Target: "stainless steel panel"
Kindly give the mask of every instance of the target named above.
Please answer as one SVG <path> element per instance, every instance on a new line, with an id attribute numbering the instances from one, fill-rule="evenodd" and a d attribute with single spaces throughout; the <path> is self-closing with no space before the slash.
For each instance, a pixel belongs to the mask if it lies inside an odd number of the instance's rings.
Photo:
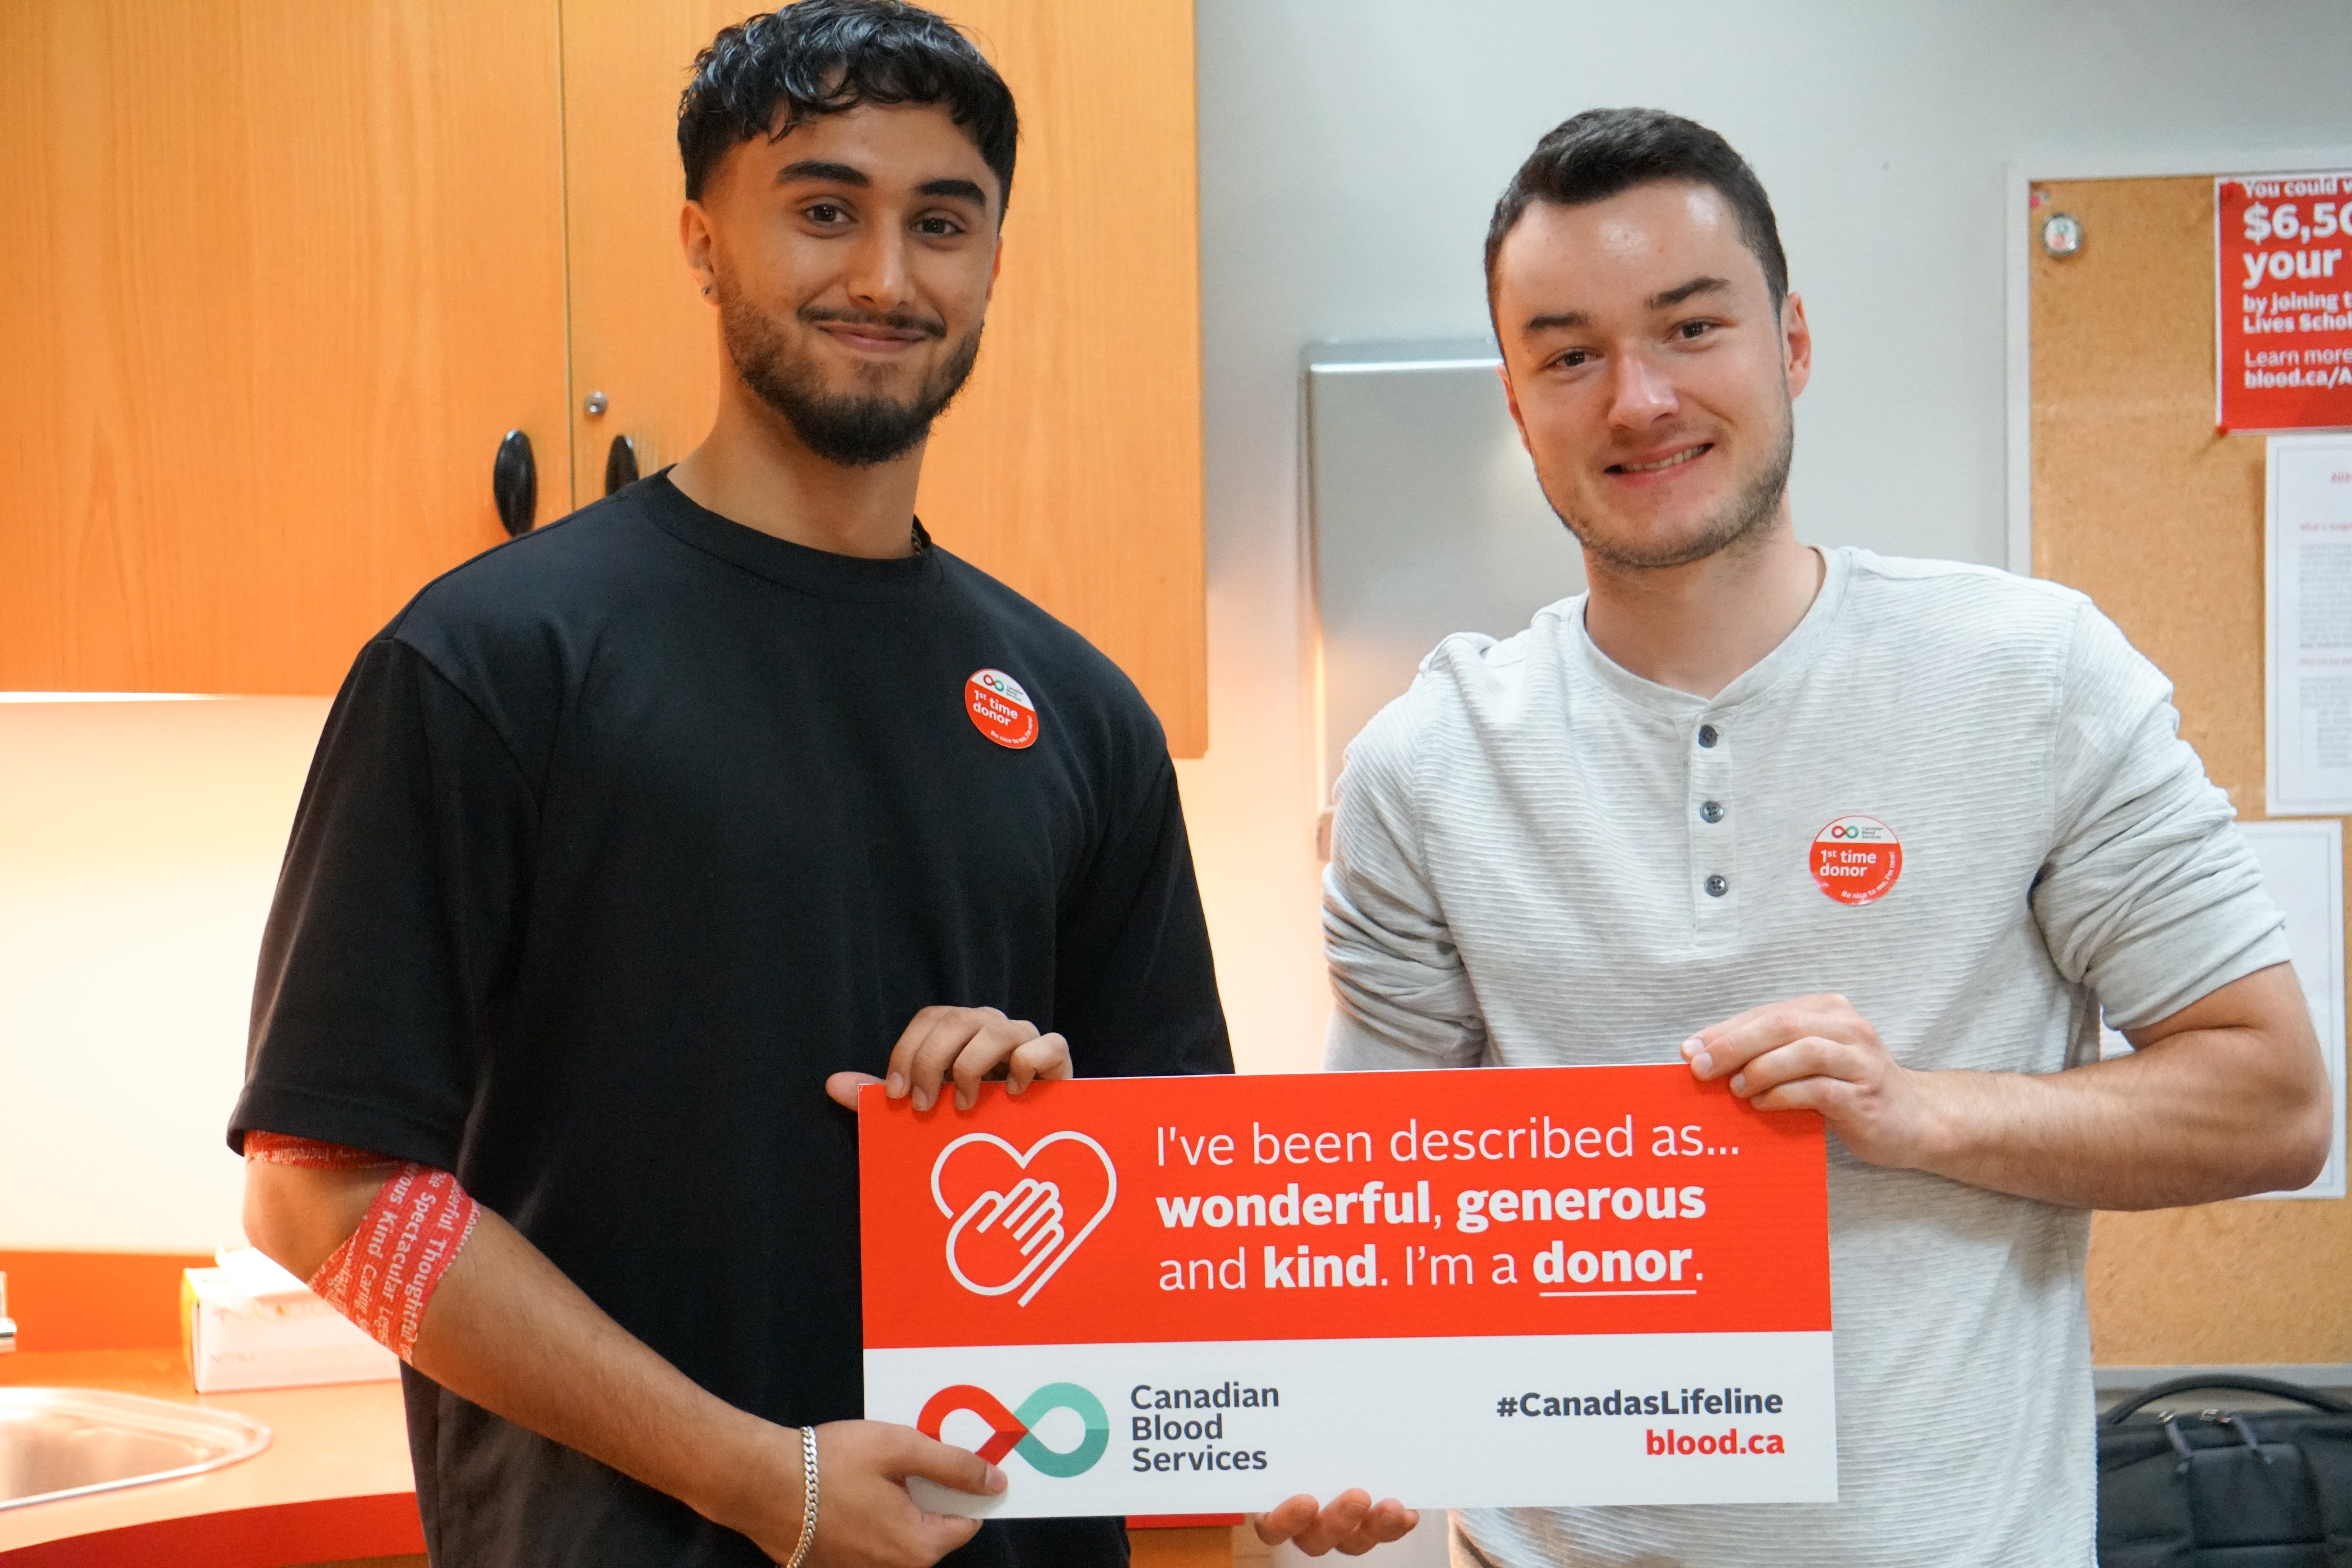
<path id="1" fill-rule="evenodd" d="M 272 1436 L 266 1426 L 236 1414 L 125 1394 L 68 1388 L 0 1388 L 0 1510 L 207 1471 L 253 1457 L 267 1448 Z"/>
<path id="2" fill-rule="evenodd" d="M 1318 639 L 1322 781 L 1327 799 L 1349 742 L 1381 708 L 1407 689 L 1422 658 L 1448 634 L 1471 630 L 1504 638 L 1526 628 L 1536 610 L 1583 589 L 1580 552 L 1541 494 L 1504 400 L 1492 343 L 1479 341 L 1314 346 L 1305 357 L 1310 572 Z"/>

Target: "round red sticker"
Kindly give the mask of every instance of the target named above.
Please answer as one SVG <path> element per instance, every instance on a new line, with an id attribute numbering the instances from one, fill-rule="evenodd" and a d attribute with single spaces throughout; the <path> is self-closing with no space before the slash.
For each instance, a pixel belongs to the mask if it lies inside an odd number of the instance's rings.
<path id="1" fill-rule="evenodd" d="M 992 742 L 1011 749 L 1024 749 L 1033 744 L 1038 734 L 1038 718 L 1033 702 L 1018 681 L 995 668 L 982 668 L 968 678 L 965 694 L 968 713 L 976 728 Z"/>
<path id="2" fill-rule="evenodd" d="M 1811 874 L 1826 895 L 1842 903 L 1859 906 L 1878 900 L 1895 885 L 1901 872 L 1903 857 L 1900 843 L 1893 830 L 1876 818 L 1861 816 L 1842 816 L 1822 829 L 1811 847 Z"/>

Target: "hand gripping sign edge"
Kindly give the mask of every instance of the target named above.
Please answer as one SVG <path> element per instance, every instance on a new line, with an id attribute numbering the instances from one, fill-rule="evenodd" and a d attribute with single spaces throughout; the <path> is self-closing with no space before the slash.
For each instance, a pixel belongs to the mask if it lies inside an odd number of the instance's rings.
<path id="1" fill-rule="evenodd" d="M 971 1132 L 951 1142 L 939 1153 L 931 1172 L 931 1194 L 940 1213 L 952 1220 L 945 1245 L 946 1262 L 952 1278 L 968 1291 L 985 1296 L 1002 1296 L 1026 1285 L 1016 1304 L 1025 1306 L 1107 1216 L 1117 1196 L 1118 1178 L 1115 1164 L 1098 1142 L 1085 1133 L 1066 1130 L 1046 1134 L 1024 1152 L 993 1133 Z M 993 1145 L 1024 1170 L 1047 1147 L 1061 1142 L 1079 1143 L 1092 1152 L 1102 1165 L 1108 1185 L 1101 1205 L 1077 1231 L 1057 1245 L 1048 1245 L 1063 1216 L 1057 1184 L 1026 1176 L 1009 1192 L 987 1191 L 978 1195 L 959 1214 L 940 1188 L 943 1174 L 958 1151 L 973 1144 Z M 1003 1219 L 1030 1258 L 1012 1279 L 993 1286 L 976 1282 L 964 1272 L 957 1255 L 958 1242 L 976 1218 L 982 1233 Z"/>

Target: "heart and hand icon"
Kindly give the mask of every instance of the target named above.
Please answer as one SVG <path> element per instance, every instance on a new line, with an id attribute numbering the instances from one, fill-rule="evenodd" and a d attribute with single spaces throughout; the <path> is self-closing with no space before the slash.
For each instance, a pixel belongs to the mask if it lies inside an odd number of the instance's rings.
<path id="1" fill-rule="evenodd" d="M 1106 1217 L 1117 1194 L 1117 1175 L 1108 1155 L 1094 1139 L 1083 1133 L 1066 1131 L 1047 1134 L 1023 1152 L 995 1134 L 971 1133 L 956 1140 L 940 1152 L 932 1170 L 931 1189 L 940 1213 L 952 1220 L 945 1247 L 949 1270 L 961 1286 L 979 1295 L 1002 1296 L 1020 1291 L 1016 1303 L 1024 1307 Z"/>

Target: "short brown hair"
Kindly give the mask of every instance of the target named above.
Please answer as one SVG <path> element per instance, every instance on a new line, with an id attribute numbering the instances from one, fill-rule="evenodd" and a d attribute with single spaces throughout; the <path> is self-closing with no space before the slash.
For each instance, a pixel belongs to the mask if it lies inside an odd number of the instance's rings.
<path id="1" fill-rule="evenodd" d="M 1491 304 L 1496 259 L 1505 238 L 1534 201 L 1573 206 L 1602 201 L 1639 185 L 1661 182 L 1685 182 L 1709 186 L 1721 195 L 1738 218 L 1742 240 L 1760 264 L 1776 312 L 1789 292 L 1787 263 L 1769 196 L 1749 165 L 1720 134 L 1686 118 L 1651 109 L 1600 109 L 1578 113 L 1546 134 L 1518 169 L 1496 205 L 1486 244 L 1486 274 Z"/>

